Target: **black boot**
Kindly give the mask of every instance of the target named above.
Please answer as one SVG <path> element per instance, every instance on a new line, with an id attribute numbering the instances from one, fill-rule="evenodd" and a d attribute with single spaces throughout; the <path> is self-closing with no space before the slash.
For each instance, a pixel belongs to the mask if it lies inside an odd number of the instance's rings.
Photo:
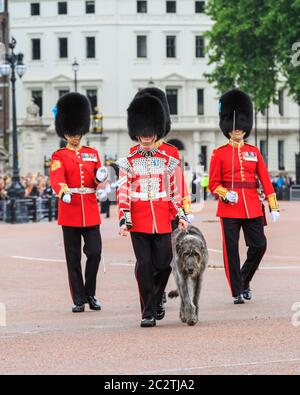
<path id="1" fill-rule="evenodd" d="M 162 302 L 158 305 L 156 313 L 156 319 L 158 320 L 162 320 L 165 316 L 165 309 L 163 301 L 160 301 Z"/>
<path id="2" fill-rule="evenodd" d="M 76 305 L 72 308 L 72 312 L 75 313 L 81 313 L 85 311 L 85 306 L 84 304 L 82 305 Z"/>
<path id="3" fill-rule="evenodd" d="M 243 298 L 246 300 L 250 301 L 252 298 L 252 292 L 250 288 L 248 288 L 244 290 L 243 294 Z"/>
<path id="4" fill-rule="evenodd" d="M 155 327 L 156 325 L 156 321 L 154 317 L 147 317 L 142 319 L 140 327 L 141 326 L 142 328 L 151 327 Z"/>
<path id="5" fill-rule="evenodd" d="M 243 295 L 239 295 L 239 296 L 233 298 L 234 300 L 234 304 L 236 305 L 241 304 L 245 304 L 245 299 L 244 301 Z"/>
<path id="6" fill-rule="evenodd" d="M 101 310 L 101 306 L 99 302 L 96 298 L 95 296 L 89 296 L 88 298 L 87 296 L 87 301 L 89 305 L 89 307 L 90 309 L 95 311 L 99 311 Z"/>

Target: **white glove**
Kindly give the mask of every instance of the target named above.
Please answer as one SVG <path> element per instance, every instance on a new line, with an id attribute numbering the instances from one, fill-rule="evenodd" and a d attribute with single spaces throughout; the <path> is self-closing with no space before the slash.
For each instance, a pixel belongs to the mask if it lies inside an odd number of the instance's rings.
<path id="1" fill-rule="evenodd" d="M 71 195 L 69 194 L 64 194 L 62 198 L 62 201 L 65 203 L 70 204 L 71 202 Z"/>
<path id="2" fill-rule="evenodd" d="M 186 215 L 187 221 L 190 225 L 191 223 L 192 225 L 192 223 L 194 219 L 194 215 L 192 214 L 188 214 Z"/>
<path id="3" fill-rule="evenodd" d="M 238 201 L 238 194 L 234 192 L 230 191 L 228 193 L 227 191 L 226 198 L 230 203 L 237 203 Z"/>
<path id="4" fill-rule="evenodd" d="M 97 181 L 101 183 L 103 183 L 108 177 L 108 171 L 106 167 L 101 167 L 97 170 L 96 177 Z"/>
<path id="5" fill-rule="evenodd" d="M 271 211 L 271 214 L 273 222 L 275 223 L 279 220 L 280 216 L 280 213 L 277 211 Z"/>

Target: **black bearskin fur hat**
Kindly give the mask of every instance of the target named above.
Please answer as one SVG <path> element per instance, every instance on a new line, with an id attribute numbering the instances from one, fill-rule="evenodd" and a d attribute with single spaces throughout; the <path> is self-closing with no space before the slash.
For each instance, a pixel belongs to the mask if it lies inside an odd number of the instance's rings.
<path id="1" fill-rule="evenodd" d="M 55 122 L 55 126 L 57 134 L 60 138 L 64 138 L 65 135 L 75 136 L 76 135 L 83 135 L 88 133 L 90 129 L 90 120 L 91 112 L 90 103 L 87 97 L 81 94 L 72 92 L 64 95 L 58 100 L 57 105 L 57 113 Z"/>
<path id="2" fill-rule="evenodd" d="M 131 139 L 137 141 L 139 137 L 150 137 L 156 135 L 158 140 L 164 137 L 165 131 L 166 120 L 165 111 L 161 102 L 158 98 L 149 94 L 145 94 L 140 96 L 135 97 L 131 103 L 127 111 L 128 113 L 128 129 L 129 135 Z"/>
<path id="3" fill-rule="evenodd" d="M 219 104 L 220 127 L 224 135 L 228 138 L 230 138 L 229 133 L 233 131 L 234 115 L 234 110 L 236 115 L 235 126 L 235 130 L 241 130 L 245 132 L 245 139 L 248 138 L 251 132 L 253 124 L 253 107 L 252 102 L 248 94 L 238 89 L 234 89 L 224 94 L 220 99 Z"/>
<path id="4" fill-rule="evenodd" d="M 166 120 L 165 133 L 163 137 L 166 137 L 169 133 L 171 129 L 171 122 L 170 111 L 168 101 L 165 92 L 160 89 L 156 87 L 149 87 L 142 89 L 137 93 L 135 97 L 139 97 L 145 94 L 149 94 L 158 98 L 161 102 L 165 111 Z"/>

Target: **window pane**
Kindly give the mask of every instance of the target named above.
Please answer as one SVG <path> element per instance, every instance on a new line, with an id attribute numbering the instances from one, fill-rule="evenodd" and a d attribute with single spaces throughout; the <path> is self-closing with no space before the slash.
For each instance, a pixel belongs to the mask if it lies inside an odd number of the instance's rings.
<path id="1" fill-rule="evenodd" d="M 147 13 L 147 1 L 137 1 L 137 13 Z"/>
<path id="2" fill-rule="evenodd" d="M 67 13 L 67 2 L 59 2 L 58 5 L 58 14 L 61 15 L 66 15 Z"/>
<path id="3" fill-rule="evenodd" d="M 38 3 L 31 3 L 31 14 L 32 16 L 36 16 L 40 15 L 40 4 Z"/>
<path id="4" fill-rule="evenodd" d="M 199 158 L 200 160 L 200 165 L 204 166 L 204 171 L 207 171 L 207 165 L 208 163 L 207 158 L 208 160 L 207 155 L 207 146 L 205 146 L 201 145 L 201 153 Z"/>
<path id="5" fill-rule="evenodd" d="M 205 50 L 204 37 L 200 36 L 196 36 L 196 58 L 204 58 L 205 56 Z"/>
<path id="6" fill-rule="evenodd" d="M 176 58 L 176 36 L 167 36 L 167 58 Z"/>
<path id="7" fill-rule="evenodd" d="M 176 13 L 176 1 L 167 1 L 166 4 L 166 12 L 169 13 Z"/>
<path id="8" fill-rule="evenodd" d="M 62 58 L 68 58 L 68 39 L 66 38 L 59 38 L 59 57 Z"/>
<path id="9" fill-rule="evenodd" d="M 44 115 L 43 114 L 43 94 L 42 90 L 33 90 L 32 93 L 32 97 L 35 104 L 38 105 L 38 106 L 40 110 L 40 116 Z"/>
<path id="10" fill-rule="evenodd" d="M 32 39 L 32 60 L 40 60 L 41 58 L 41 52 L 40 39 Z"/>
<path id="11" fill-rule="evenodd" d="M 146 58 L 147 56 L 147 36 L 137 36 L 137 57 L 140 58 Z"/>
<path id="12" fill-rule="evenodd" d="M 282 89 L 280 90 L 279 91 L 279 114 L 282 116 L 284 116 L 284 90 Z"/>
<path id="13" fill-rule="evenodd" d="M 205 1 L 195 1 L 195 13 L 204 13 L 205 11 Z"/>
<path id="14" fill-rule="evenodd" d="M 94 58 L 96 57 L 95 46 L 95 37 L 88 37 L 86 38 L 87 52 L 87 58 Z"/>
<path id="15" fill-rule="evenodd" d="M 278 169 L 281 170 L 285 170 L 285 166 L 284 164 L 285 160 L 284 155 L 284 141 L 280 140 L 278 142 Z"/>
<path id="16" fill-rule="evenodd" d="M 198 89 L 197 100 L 198 98 L 198 115 L 204 115 L 204 90 L 202 89 Z"/>
<path id="17" fill-rule="evenodd" d="M 86 1 L 86 14 L 94 14 L 95 12 L 95 1 Z"/>
<path id="18" fill-rule="evenodd" d="M 263 157 L 266 162 L 267 151 L 267 147 L 266 140 L 260 140 L 260 150 Z"/>
<path id="19" fill-rule="evenodd" d="M 167 89 L 166 91 L 167 99 L 169 104 L 170 112 L 171 115 L 177 115 L 178 113 L 178 90 L 176 89 Z"/>
<path id="20" fill-rule="evenodd" d="M 90 102 L 92 111 L 94 114 L 96 111 L 96 107 L 98 106 L 98 102 L 97 91 L 96 89 L 90 89 L 86 91 L 86 94 Z"/>

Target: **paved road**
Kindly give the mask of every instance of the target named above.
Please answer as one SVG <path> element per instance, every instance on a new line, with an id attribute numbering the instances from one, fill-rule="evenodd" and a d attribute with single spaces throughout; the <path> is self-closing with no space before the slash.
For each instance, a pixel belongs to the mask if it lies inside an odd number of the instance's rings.
<path id="1" fill-rule="evenodd" d="M 216 203 L 210 202 L 196 216 L 196 223 L 206 236 L 210 251 L 210 267 L 206 273 L 201 297 L 200 322 L 196 327 L 188 327 L 180 323 L 178 317 L 178 300 L 168 302 L 167 316 L 155 329 L 139 329 L 139 308 L 136 285 L 133 270 L 134 261 L 129 239 L 122 239 L 117 236 L 117 227 L 114 208 L 111 220 L 105 220 L 102 227 L 106 272 L 101 271 L 98 281 L 98 293 L 103 305 L 103 311 L 99 313 L 90 312 L 80 315 L 72 315 L 60 228 L 53 224 L 46 223 L 25 225 L 0 225 L 0 301 L 7 306 L 7 327 L 0 327 L 0 374 L 87 374 L 300 374 L 300 326 L 292 325 L 292 306 L 300 300 L 300 274 L 299 203 L 282 203 L 281 223 L 268 226 L 269 250 L 253 284 L 254 300 L 243 306 L 232 305 L 222 266 L 221 242 L 219 224 L 214 215 Z M 240 252 L 245 253 L 245 248 L 242 240 Z M 300 318 L 295 315 L 293 320 L 300 323 Z M 174 287 L 171 279 L 168 289 Z"/>

